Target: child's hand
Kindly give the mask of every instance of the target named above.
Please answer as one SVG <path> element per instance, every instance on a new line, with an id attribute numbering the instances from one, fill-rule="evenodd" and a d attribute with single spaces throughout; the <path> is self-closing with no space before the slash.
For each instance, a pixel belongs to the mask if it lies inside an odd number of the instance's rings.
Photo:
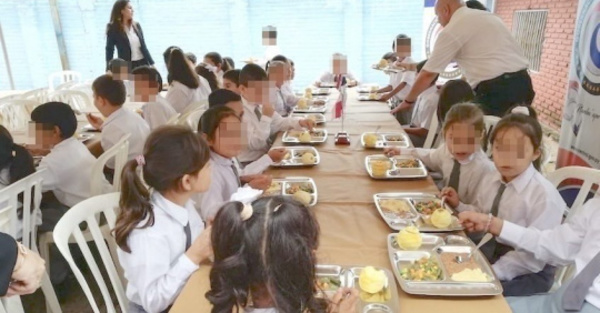
<path id="1" fill-rule="evenodd" d="M 387 102 L 392 96 L 391 97 L 391 93 L 387 93 L 383 95 L 382 95 L 379 100 L 379 101 L 383 102 Z"/>
<path id="2" fill-rule="evenodd" d="M 86 117 L 91 126 L 98 130 L 102 129 L 103 121 L 101 118 L 90 113 L 86 115 Z"/>
<path id="3" fill-rule="evenodd" d="M 479 213 L 472 211 L 465 211 L 458 214 L 459 221 L 468 232 L 479 232 L 486 231 L 496 236 L 500 235 L 503 225 L 503 220 L 499 218 L 495 217 L 490 218 L 490 214 Z"/>
<path id="4" fill-rule="evenodd" d="M 274 163 L 278 163 L 282 161 L 285 156 L 287 152 L 288 151 L 284 148 L 279 148 L 275 149 L 271 149 L 268 153 L 269 157 L 271 158 Z"/>
<path id="5" fill-rule="evenodd" d="M 460 200 L 458 194 L 454 188 L 450 187 L 447 187 L 443 188 L 440 194 L 440 197 L 445 197 L 446 203 L 450 205 L 452 208 L 456 208 L 459 204 Z"/>
<path id="6" fill-rule="evenodd" d="M 192 262 L 199 264 L 204 261 L 210 258 L 213 254 L 211 242 L 211 236 L 212 226 L 209 226 L 203 230 L 203 231 L 196 239 L 185 253 Z"/>
<path id="7" fill-rule="evenodd" d="M 275 111 L 273 107 L 270 103 L 265 102 L 262 106 L 262 114 L 265 116 L 271 117 L 273 116 Z"/>
<path id="8" fill-rule="evenodd" d="M 268 189 L 272 182 L 272 176 L 268 175 L 256 175 L 255 177 L 251 179 L 248 183 L 253 189 L 262 190 L 264 191 Z"/>
<path id="9" fill-rule="evenodd" d="M 356 304 L 358 300 L 359 296 L 358 290 L 351 288 L 340 288 L 333 297 L 331 301 L 331 305 L 329 309 L 329 313 L 352 313 L 356 312 Z"/>
<path id="10" fill-rule="evenodd" d="M 384 154 L 389 157 L 390 157 L 402 154 L 400 148 L 394 147 L 387 147 L 385 148 L 384 149 Z"/>
<path id="11" fill-rule="evenodd" d="M 390 113 L 393 114 L 395 114 L 401 111 L 405 111 L 410 109 L 412 105 L 404 101 L 402 103 L 392 110 L 391 111 Z"/>
<path id="12" fill-rule="evenodd" d="M 314 128 L 315 122 L 309 119 L 303 119 L 299 121 L 299 125 L 304 128 L 311 130 Z"/>

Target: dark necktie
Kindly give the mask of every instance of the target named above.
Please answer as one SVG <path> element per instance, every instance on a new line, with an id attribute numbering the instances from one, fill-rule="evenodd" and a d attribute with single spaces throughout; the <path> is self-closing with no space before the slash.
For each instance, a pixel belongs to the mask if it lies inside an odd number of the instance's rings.
<path id="1" fill-rule="evenodd" d="M 492 264 L 496 262 L 499 257 L 503 254 L 500 250 L 504 249 L 504 245 L 497 243 L 496 238 L 494 238 L 482 246 L 480 250 L 486 257 L 490 262 Z M 491 208 L 491 213 L 495 218 L 498 214 L 500 202 L 503 194 L 506 188 L 506 184 L 501 182 Z"/>
<path id="2" fill-rule="evenodd" d="M 232 159 L 231 167 L 233 172 L 236 177 L 238 187 L 241 187 L 241 183 L 239 173 L 236 165 L 234 161 Z"/>
<path id="3" fill-rule="evenodd" d="M 563 295 L 562 302 L 563 309 L 567 311 L 574 311 L 579 312 L 582 308 L 589 289 L 592 285 L 594 280 L 597 278 L 600 273 L 600 251 L 582 270 L 577 276 L 575 276 L 566 288 Z"/>
<path id="4" fill-rule="evenodd" d="M 501 198 L 506 188 L 506 184 L 502 183 L 501 184 L 493 201 L 493 203 L 491 209 L 491 214 L 495 217 L 497 217 L 498 216 L 499 204 L 501 200 Z"/>
<path id="5" fill-rule="evenodd" d="M 186 246 L 185 251 L 186 251 L 190 248 L 191 244 L 191 233 L 190 226 L 189 222 L 184 226 L 184 230 L 186 237 Z"/>
<path id="6" fill-rule="evenodd" d="M 456 160 L 454 160 L 454 164 L 451 172 L 448 184 L 449 187 L 451 187 L 458 192 L 459 184 L 460 172 L 461 164 Z"/>
<path id="7" fill-rule="evenodd" d="M 254 110 L 254 112 L 258 119 L 260 121 L 262 117 L 262 113 L 261 113 L 259 108 L 257 105 Z"/>

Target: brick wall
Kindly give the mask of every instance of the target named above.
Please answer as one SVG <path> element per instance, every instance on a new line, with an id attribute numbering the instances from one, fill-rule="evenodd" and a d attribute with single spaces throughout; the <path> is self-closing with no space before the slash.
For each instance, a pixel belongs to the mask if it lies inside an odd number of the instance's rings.
<path id="1" fill-rule="evenodd" d="M 575 23 L 577 12 L 578 0 L 532 0 L 528 1 L 518 0 L 496 0 L 496 12 L 504 21 L 511 30 L 513 15 L 516 10 L 539 9 L 549 10 L 548 15 L 540 71 L 531 73 L 536 94 L 534 106 L 540 115 L 540 119 L 547 125 L 556 129 L 560 127 L 562 115 L 562 109 L 564 104 Z"/>

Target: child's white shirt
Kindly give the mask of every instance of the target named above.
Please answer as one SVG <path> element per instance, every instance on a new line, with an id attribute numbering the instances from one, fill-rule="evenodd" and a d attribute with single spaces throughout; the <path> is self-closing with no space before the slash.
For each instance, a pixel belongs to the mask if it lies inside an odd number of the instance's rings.
<path id="1" fill-rule="evenodd" d="M 101 145 L 104 151 L 106 151 L 112 147 L 122 138 L 126 135 L 130 133 L 129 142 L 129 146 L 128 161 L 143 153 L 143 147 L 147 138 L 150 133 L 150 129 L 146 121 L 138 114 L 126 108 L 121 107 L 121 108 L 112 113 L 104 122 L 102 126 L 102 132 Z M 114 168 L 114 160 L 110 160 L 107 164 L 107 167 Z"/>
<path id="2" fill-rule="evenodd" d="M 177 81 L 173 81 L 170 86 L 167 92 L 166 96 L 166 100 L 173 106 L 174 110 L 178 113 L 183 113 L 188 106 L 193 103 L 199 102 L 208 98 L 209 90 L 208 95 L 201 87 L 203 86 L 202 79 L 199 87 L 195 89 L 190 88 L 183 84 Z M 206 82 L 207 87 L 209 82 Z"/>
<path id="3" fill-rule="evenodd" d="M 429 129 L 430 124 L 433 117 L 434 113 L 437 109 L 439 99 L 439 95 L 437 91 L 437 87 L 435 85 L 431 86 L 419 95 L 413 109 L 411 121 L 411 125 L 415 127 L 420 128 Z"/>
<path id="4" fill-rule="evenodd" d="M 325 71 L 317 80 L 318 82 L 325 83 L 334 83 L 335 77 L 338 75 L 334 75 L 331 71 Z M 342 75 L 346 78 L 348 84 L 351 80 L 357 81 L 357 80 L 354 75 L 350 72 L 347 73 Z"/>
<path id="5" fill-rule="evenodd" d="M 239 162 L 248 162 L 255 161 L 268 152 L 269 147 L 268 140 L 272 133 L 294 129 L 300 130 L 302 128 L 299 123 L 300 119 L 296 119 L 289 117 L 283 117 L 275 111 L 272 117 L 262 115 L 260 121 L 255 113 L 256 104 L 250 104 L 243 97 L 242 100 L 244 111 L 244 116 L 242 120 L 242 127 L 246 130 L 245 135 L 247 138 L 248 144 L 238 157 Z M 260 113 L 262 111 L 262 106 L 258 105 Z"/>
<path id="6" fill-rule="evenodd" d="M 531 164 L 525 171 L 508 183 L 499 203 L 498 217 L 502 219 L 524 227 L 531 227 L 541 230 L 551 229 L 560 225 L 567 206 L 556 188 L 540 173 Z M 532 253 L 517 248 L 513 251 L 509 252 L 503 256 L 492 266 L 499 279 L 507 281 L 521 275 L 540 272 L 547 262 L 537 260 Z M 496 171 L 482 180 L 474 203 L 469 205 L 462 203 L 456 208 L 458 212 L 467 211 L 475 211 L 483 213 L 490 213 L 495 198 L 499 188 L 503 181 L 500 173 Z M 507 244 L 507 242 L 498 237 L 498 243 Z"/>
<path id="7" fill-rule="evenodd" d="M 85 145 L 74 137 L 72 137 L 62 141 L 53 147 L 48 155 L 42 158 L 38 167 L 38 171 L 45 169 L 42 175 L 43 179 L 42 184 L 42 192 L 52 191 L 59 202 L 71 208 L 78 203 L 93 196 L 91 193 L 92 169 L 97 159 L 93 156 Z M 104 177 L 99 177 L 103 182 L 104 191 L 108 192 L 111 187 Z"/>
<path id="8" fill-rule="evenodd" d="M 468 204 L 474 203 L 478 193 L 481 181 L 490 175 L 496 172 L 495 166 L 482 149 L 480 148 L 466 160 L 461 162 L 460 174 L 459 179 L 458 194 L 461 201 Z M 412 148 L 405 148 L 401 149 L 401 155 L 411 155 L 420 159 L 426 167 L 436 172 L 442 173 L 443 177 L 443 185 L 447 187 L 454 165 L 454 158 L 445 144 L 441 144 L 438 148 L 434 149 Z"/>
<path id="9" fill-rule="evenodd" d="M 141 228 L 147 221 L 142 221 L 130 234 L 127 240 L 128 246 L 132 252 L 128 253 L 119 248 L 117 253 L 127 281 L 126 295 L 130 301 L 143 307 L 146 312 L 161 312 L 173 303 L 191 275 L 199 266 L 190 260 L 185 254 L 186 237 L 184 228 L 189 222 L 191 233 L 191 242 L 193 243 L 203 230 L 204 226 L 190 199 L 184 208 L 166 199 L 159 192 L 152 192 L 150 201 L 153 207 L 154 217 L 154 225 Z"/>
<path id="10" fill-rule="evenodd" d="M 390 83 L 394 89 L 402 83 L 406 83 L 404 88 L 394 95 L 394 99 L 400 101 L 404 100 L 409 93 L 413 85 L 416 78 L 416 72 L 412 71 L 406 71 L 402 72 L 393 74 L 394 81 Z"/>
<path id="11" fill-rule="evenodd" d="M 144 118 L 148 124 L 151 130 L 155 129 L 166 124 L 166 122 L 178 113 L 175 110 L 167 100 L 159 94 L 157 93 L 155 101 L 145 103 L 141 108 Z"/>
<path id="12" fill-rule="evenodd" d="M 293 109 L 297 104 L 300 98 L 300 97 L 296 96 L 293 91 L 290 84 L 289 85 L 289 81 L 286 81 L 282 86 L 280 90 L 282 99 L 283 99 L 283 103 L 287 113 L 291 112 Z"/>
<path id="13" fill-rule="evenodd" d="M 198 75 L 200 84 L 199 85 L 198 90 L 199 88 L 199 100 L 197 101 L 201 101 L 208 100 L 209 95 L 212 91 L 211 90 L 210 85 L 207 79 L 200 75 Z"/>

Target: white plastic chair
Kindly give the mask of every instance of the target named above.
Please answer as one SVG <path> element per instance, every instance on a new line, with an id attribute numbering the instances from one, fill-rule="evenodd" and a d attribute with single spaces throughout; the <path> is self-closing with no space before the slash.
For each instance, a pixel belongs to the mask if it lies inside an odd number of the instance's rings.
<path id="1" fill-rule="evenodd" d="M 565 221 L 567 221 L 580 211 L 583 205 L 590 195 L 590 193 L 595 193 L 594 197 L 598 195 L 598 190 L 595 191 L 592 189 L 595 185 L 600 188 L 600 170 L 581 166 L 568 166 L 557 169 L 557 170 L 546 175 L 547 179 L 557 187 L 564 181 L 572 179 L 582 181 L 582 184 L 576 198 L 570 208 L 565 213 L 566 217 Z M 555 281 L 552 290 L 557 290 L 562 284 L 570 279 L 574 272 L 574 265 L 570 265 L 558 269 L 555 275 Z"/>
<path id="2" fill-rule="evenodd" d="M 181 114 L 179 118 L 178 119 L 176 124 L 189 126 L 193 131 L 197 130 L 199 122 L 199 120 L 202 115 L 206 110 L 207 109 L 202 108 L 198 108 L 198 109 L 186 112 L 186 113 Z"/>
<path id="3" fill-rule="evenodd" d="M 37 89 L 26 92 L 21 95 L 21 99 L 28 100 L 32 100 L 37 102 L 41 104 L 44 103 L 48 102 L 49 96 L 50 91 L 46 88 L 39 88 L 41 89 Z"/>
<path id="4" fill-rule="evenodd" d="M 106 306 L 106 312 L 115 313 L 117 310 L 111 298 L 108 287 L 92 254 L 81 230 L 80 225 L 85 222 L 96 246 L 106 271 L 122 312 L 128 312 L 128 301 L 125 294 L 124 283 L 120 281 L 115 263 L 108 250 L 106 241 L 115 241 L 111 236 L 105 236 L 101 230 L 99 216 L 103 214 L 110 229 L 114 229 L 116 218 L 116 211 L 119 201 L 120 193 L 111 193 L 90 198 L 81 202 L 70 209 L 60 220 L 54 228 L 54 240 L 60 252 L 67 261 L 84 292 L 92 308 L 93 312 L 100 313 L 100 310 L 87 282 L 74 260 L 69 249 L 70 238 L 73 237 L 78 245 L 88 265 L 99 288 Z"/>
<path id="5" fill-rule="evenodd" d="M 166 123 L 166 125 L 177 125 L 178 120 L 181 115 L 180 113 L 177 113 L 171 117 Z"/>
<path id="6" fill-rule="evenodd" d="M 55 87 L 57 88 L 53 89 L 56 91 L 61 90 L 68 90 L 73 86 L 79 83 L 75 81 L 69 81 L 64 83 L 63 83 Z"/>
<path id="7" fill-rule="evenodd" d="M 19 296 L 14 296 L 10 297 L 0 298 L 0 313 L 24 313 L 24 311 L 21 300 Z"/>
<path id="8" fill-rule="evenodd" d="M 438 142 L 439 142 L 438 136 L 439 130 L 439 123 L 437 113 L 438 112 L 434 110 L 432 118 L 428 129 L 429 129 L 426 139 L 424 143 L 423 148 L 428 149 L 432 149 L 436 147 Z"/>
<path id="9" fill-rule="evenodd" d="M 30 113 L 39 103 L 32 100 L 10 99 L 0 101 L 0 124 L 4 126 L 11 131 L 26 131 L 30 120 Z"/>
<path id="10" fill-rule="evenodd" d="M 75 82 L 80 82 L 81 80 L 81 75 L 79 72 L 71 71 L 61 71 L 59 72 L 55 72 L 49 75 L 48 80 L 48 87 L 50 90 L 54 90 L 55 86 L 57 86 L 65 83 L 74 81 Z M 58 79 L 58 83 L 55 84 L 55 83 Z"/>
<path id="11" fill-rule="evenodd" d="M 42 191 L 42 170 L 32 174 L 0 190 L 0 231 L 4 232 L 18 239 L 18 223 L 21 223 L 22 227 L 21 239 L 23 245 L 35 252 L 39 253 L 36 242 L 37 232 L 37 228 L 35 216 L 41 214 L 40 207 Z M 62 313 L 59 303 L 47 272 L 42 277 L 41 288 L 45 296 L 47 311 L 55 313 Z M 22 209 L 22 216 L 20 220 L 18 217 L 18 210 L 20 206 Z M 48 268 L 49 266 L 49 259 L 45 259 Z M 19 201 L 19 195 L 22 195 L 22 201 Z M 8 312 L 14 312 L 10 309 Z"/>
<path id="12" fill-rule="evenodd" d="M 82 113 L 86 113 L 94 110 L 93 102 L 90 96 L 83 91 L 73 90 L 56 90 L 49 95 L 49 100 L 62 102 L 68 104 L 74 111 Z"/>
<path id="13" fill-rule="evenodd" d="M 78 83 L 69 87 L 68 90 L 72 90 L 79 91 L 86 93 L 89 97 L 91 99 L 93 99 L 93 92 L 92 88 L 91 83 Z"/>
<path id="14" fill-rule="evenodd" d="M 491 145 L 489 143 L 489 138 L 494 128 L 501 118 L 496 116 L 490 115 L 485 115 L 484 117 L 485 131 L 485 141 L 484 146 L 488 157 L 491 157 L 492 153 Z"/>

